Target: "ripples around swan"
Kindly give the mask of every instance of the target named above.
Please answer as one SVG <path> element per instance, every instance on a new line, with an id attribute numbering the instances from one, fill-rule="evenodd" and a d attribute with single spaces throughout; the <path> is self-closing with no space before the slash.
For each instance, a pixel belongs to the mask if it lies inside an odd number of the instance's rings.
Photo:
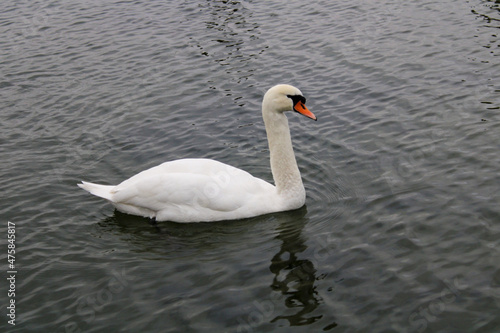
<path id="1" fill-rule="evenodd" d="M 376 1 L 257 2 L 241 1 L 168 2 L 152 1 L 19 1 L 6 2 L 0 13 L 0 96 L 2 100 L 1 141 L 3 198 L 1 232 L 7 235 L 6 221 L 16 222 L 16 327 L 7 324 L 5 306 L 0 331 L 19 332 L 318 332 L 497 332 L 500 326 L 499 205 L 500 68 L 498 62 L 499 3 L 486 0 L 428 2 Z M 161 223 L 153 226 L 147 220 L 114 212 L 109 204 L 80 191 L 75 184 L 82 180 L 113 184 L 164 161 L 188 157 L 213 158 L 251 172 L 255 176 L 272 181 L 260 103 L 265 90 L 277 83 L 289 83 L 301 89 L 319 122 L 311 122 L 293 113 L 289 117 L 296 156 L 308 195 L 304 209 L 238 221 L 195 224 Z M 0 290 L 0 305 L 8 305 L 7 289 Z"/>

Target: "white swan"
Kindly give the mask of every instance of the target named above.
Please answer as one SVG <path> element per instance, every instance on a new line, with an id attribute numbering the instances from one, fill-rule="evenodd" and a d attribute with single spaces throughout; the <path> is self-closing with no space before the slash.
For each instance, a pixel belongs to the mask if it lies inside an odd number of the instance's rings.
<path id="1" fill-rule="evenodd" d="M 305 107 L 305 99 L 299 89 L 289 85 L 277 85 L 268 90 L 263 99 L 262 110 L 269 145 L 271 166 L 275 186 L 242 170 L 214 160 L 206 159 L 183 159 L 167 162 L 139 173 L 116 186 L 102 185 L 84 182 L 77 185 L 94 195 L 107 199 L 121 212 L 147 217 L 161 221 L 186 222 L 203 222 L 246 218 L 269 213 L 291 210 L 302 207 L 305 202 L 305 191 L 293 151 L 287 118 L 284 111 L 296 111 L 314 120 L 316 116 Z"/>

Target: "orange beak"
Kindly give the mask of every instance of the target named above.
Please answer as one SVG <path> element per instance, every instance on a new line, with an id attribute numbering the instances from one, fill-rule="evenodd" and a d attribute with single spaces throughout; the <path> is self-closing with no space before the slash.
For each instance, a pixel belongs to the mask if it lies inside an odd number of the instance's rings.
<path id="1" fill-rule="evenodd" d="M 303 115 L 316 121 L 317 119 L 317 118 L 305 105 L 302 101 L 298 101 L 294 106 L 294 110 L 297 112 L 298 112 Z"/>

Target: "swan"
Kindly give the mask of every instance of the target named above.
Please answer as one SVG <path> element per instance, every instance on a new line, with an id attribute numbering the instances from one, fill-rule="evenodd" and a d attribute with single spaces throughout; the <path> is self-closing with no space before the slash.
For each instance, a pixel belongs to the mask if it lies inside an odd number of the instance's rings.
<path id="1" fill-rule="evenodd" d="M 189 222 L 206 222 L 247 218 L 265 214 L 298 209 L 304 205 L 306 196 L 299 169 L 294 155 L 288 123 L 284 111 L 295 111 L 314 120 L 318 119 L 305 105 L 306 100 L 299 89 L 290 85 L 280 84 L 269 89 L 264 96 L 262 104 L 262 113 L 269 145 L 271 169 L 275 185 L 253 176 L 247 172 L 229 165 L 210 159 L 181 159 L 167 162 L 141 172 L 117 185 L 103 185 L 82 181 L 78 186 L 94 195 L 108 200 L 121 212 L 150 218 L 156 221 Z"/>

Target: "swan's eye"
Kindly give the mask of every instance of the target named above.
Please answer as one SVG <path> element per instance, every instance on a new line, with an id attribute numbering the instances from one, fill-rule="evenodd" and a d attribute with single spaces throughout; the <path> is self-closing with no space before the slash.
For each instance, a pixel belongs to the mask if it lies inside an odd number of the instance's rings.
<path id="1" fill-rule="evenodd" d="M 293 105 L 295 105 L 299 102 L 306 103 L 306 98 L 300 95 L 287 95 L 288 98 L 292 99 L 293 103 Z"/>

